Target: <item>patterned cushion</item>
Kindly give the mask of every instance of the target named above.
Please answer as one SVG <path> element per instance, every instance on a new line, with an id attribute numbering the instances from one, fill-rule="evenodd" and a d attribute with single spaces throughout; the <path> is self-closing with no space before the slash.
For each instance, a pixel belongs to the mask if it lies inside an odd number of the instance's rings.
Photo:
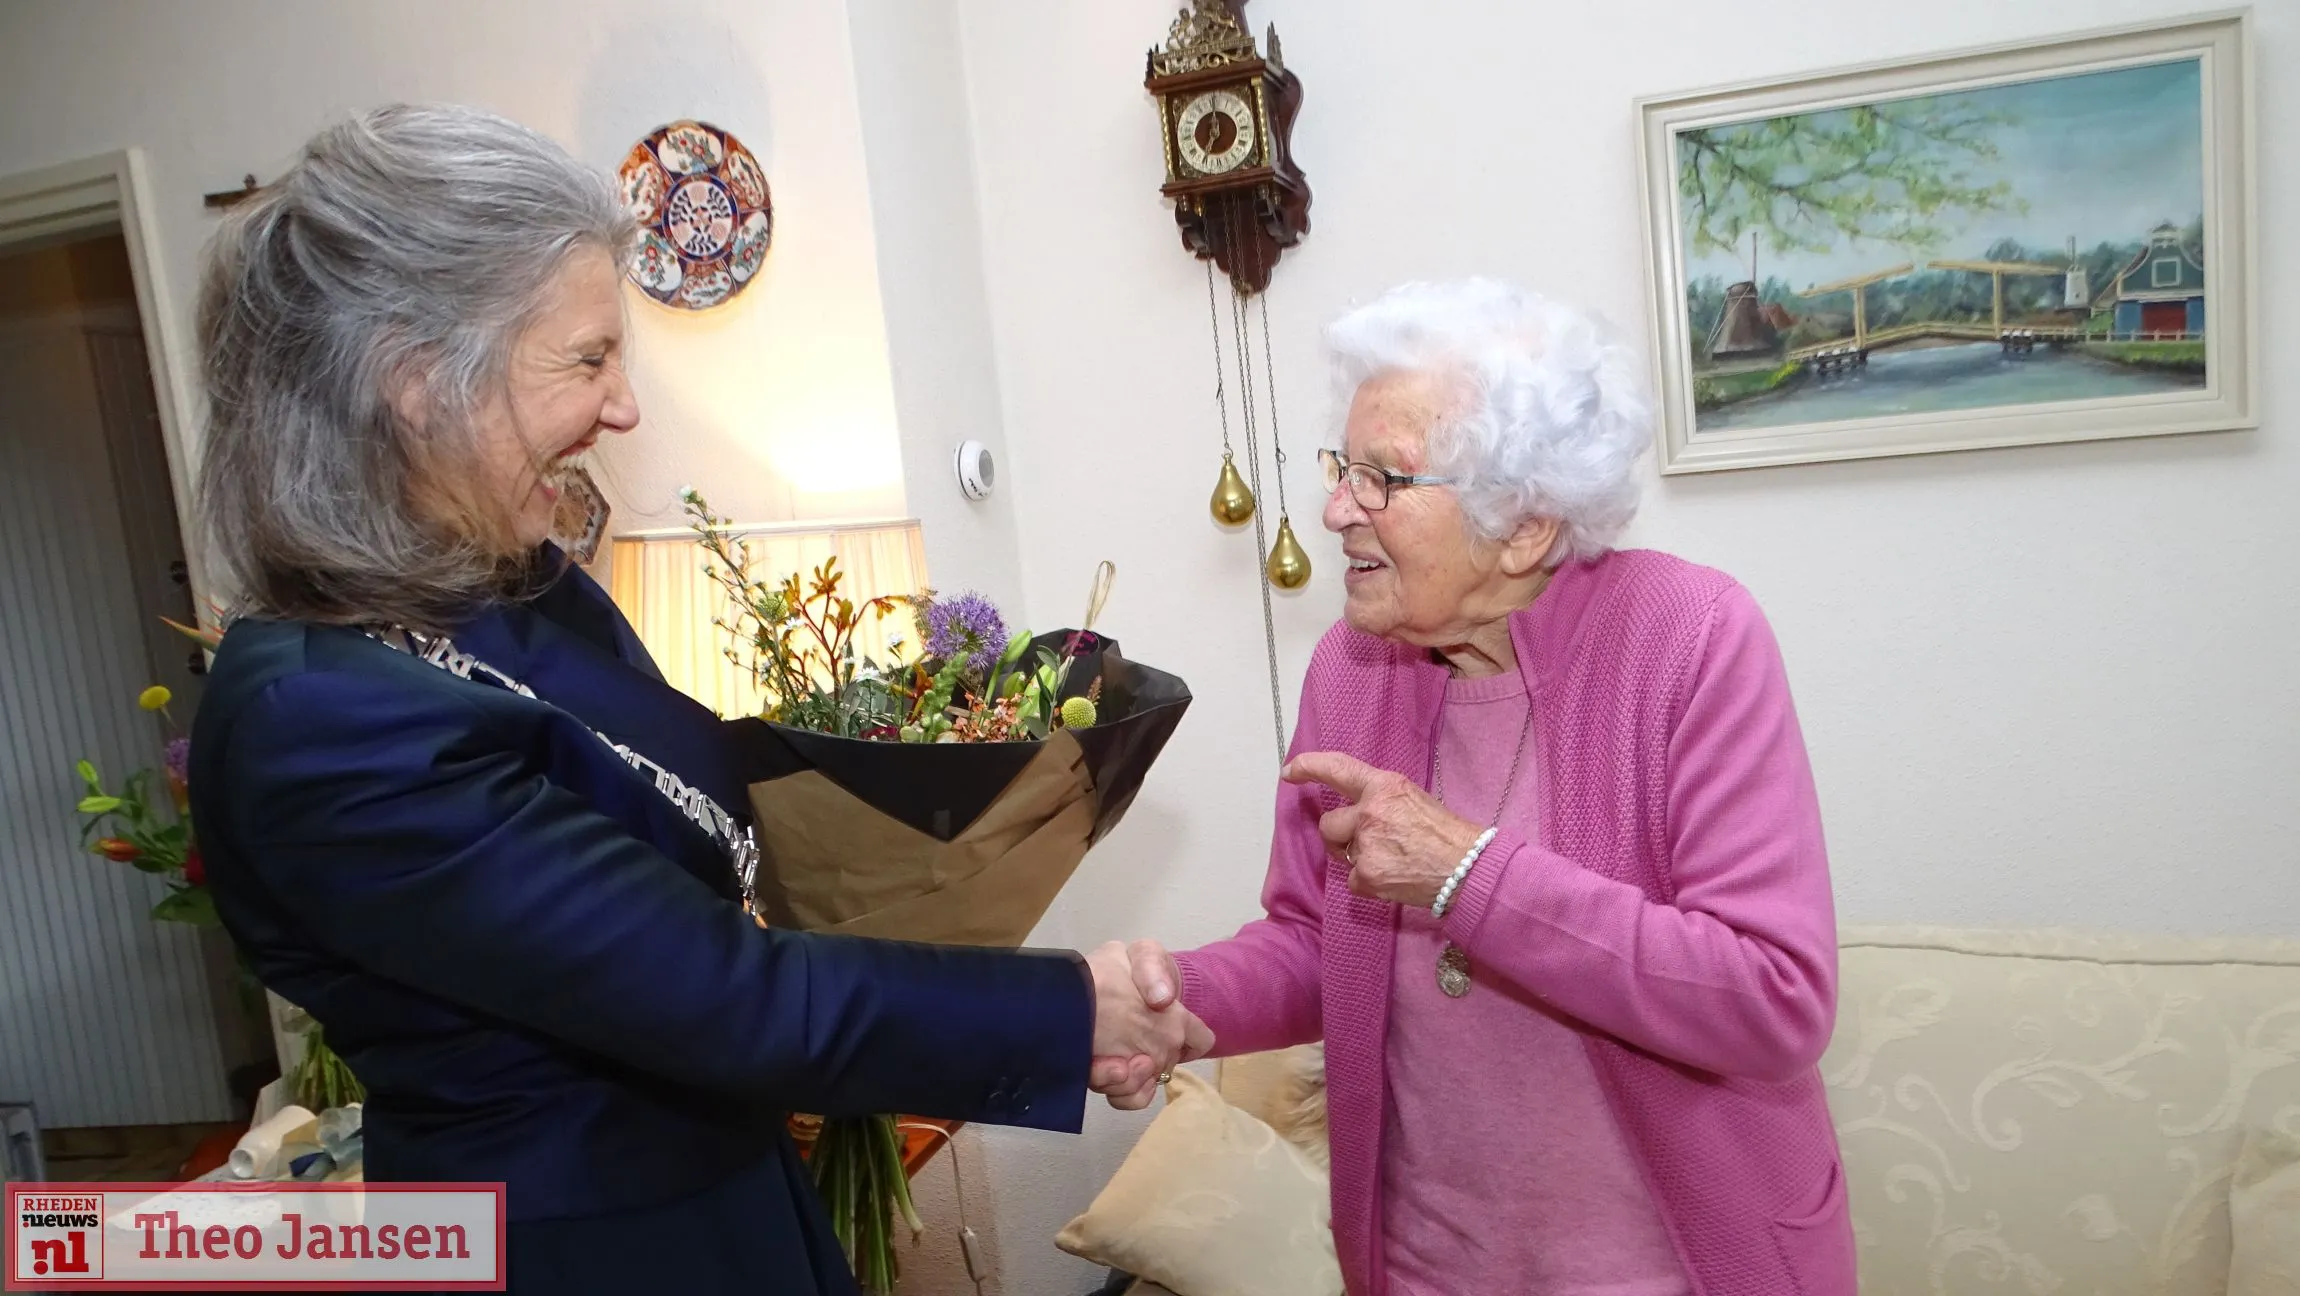
<path id="1" fill-rule="evenodd" d="M 1864 1296 L 1987 1291 L 2218 1296 L 2227 1291 L 2230 1254 L 2229 1187 L 2250 1130 L 2300 1123 L 2300 945 L 2255 941 L 2207 941 L 1901 929 L 1847 931 L 1842 939 L 1838 1029 L 1822 1067 L 1847 1162 Z"/>
<path id="2" fill-rule="evenodd" d="M 1326 1120 L 1323 1044 L 1313 1043 L 1282 1050 L 1228 1058 L 1219 1063 L 1218 1088 L 1225 1101 L 1268 1125 L 1323 1171 L 1330 1165 Z"/>
<path id="3" fill-rule="evenodd" d="M 2300 1296 L 2300 1136 L 2280 1130 L 2259 1130 L 2240 1157 L 2230 1195 L 2233 1242 L 2229 1284 L 2229 1296 Z"/>

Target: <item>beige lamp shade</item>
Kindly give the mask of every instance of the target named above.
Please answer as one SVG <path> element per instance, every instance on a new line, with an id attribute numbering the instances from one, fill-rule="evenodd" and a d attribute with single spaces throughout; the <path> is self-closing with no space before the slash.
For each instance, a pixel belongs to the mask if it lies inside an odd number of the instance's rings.
<path id="1" fill-rule="evenodd" d="M 725 592 L 704 570 L 711 560 L 689 531 L 620 536 L 611 543 L 608 589 L 671 684 L 728 718 L 758 714 L 764 700 L 747 667 L 727 660 L 733 638 L 713 621 L 729 619 Z M 875 522 L 778 524 L 735 529 L 749 545 L 753 579 L 774 582 L 791 572 L 810 573 L 827 558 L 836 558 L 842 577 L 839 593 L 859 605 L 881 595 L 908 596 L 927 588 L 927 572 L 920 526 L 912 519 Z M 889 639 L 903 639 L 907 658 L 919 650 L 906 608 L 883 618 L 866 618 L 854 637 L 857 652 L 881 663 L 889 658 Z"/>

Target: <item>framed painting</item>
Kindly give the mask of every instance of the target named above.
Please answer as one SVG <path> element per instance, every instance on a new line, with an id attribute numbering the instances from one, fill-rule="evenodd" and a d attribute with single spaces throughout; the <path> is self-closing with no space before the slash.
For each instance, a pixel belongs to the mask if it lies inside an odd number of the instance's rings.
<path id="1" fill-rule="evenodd" d="M 2258 425 L 2249 15 L 2239 11 L 1639 101 L 1641 166 L 1658 378 L 1660 459 L 1664 473 L 2251 427 Z"/>

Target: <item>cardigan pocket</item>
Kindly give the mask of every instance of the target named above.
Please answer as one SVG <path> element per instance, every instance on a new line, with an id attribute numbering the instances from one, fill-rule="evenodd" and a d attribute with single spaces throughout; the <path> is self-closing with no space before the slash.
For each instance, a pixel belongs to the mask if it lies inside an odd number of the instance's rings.
<path id="1" fill-rule="evenodd" d="M 1856 1291 L 1856 1260 L 1845 1177 L 1840 1159 L 1832 1159 L 1818 1204 L 1797 1216 L 1777 1219 L 1772 1226 L 1773 1239 L 1802 1296 L 1853 1296 Z"/>

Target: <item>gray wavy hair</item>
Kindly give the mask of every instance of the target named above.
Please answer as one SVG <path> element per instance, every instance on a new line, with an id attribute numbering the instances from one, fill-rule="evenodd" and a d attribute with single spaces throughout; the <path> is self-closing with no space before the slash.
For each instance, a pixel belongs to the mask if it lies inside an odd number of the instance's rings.
<path id="1" fill-rule="evenodd" d="M 498 116 L 466 107 L 390 105 L 320 131 L 283 176 L 234 209 L 206 252 L 197 320 L 208 414 L 199 503 L 214 558 L 242 613 L 341 624 L 395 623 L 435 630 L 505 590 L 526 561 L 511 542 L 509 503 L 486 498 L 477 474 L 480 409 L 505 391 L 508 358 L 570 254 L 596 247 L 624 265 L 638 234 L 611 181 L 542 135 Z M 420 401 L 421 418 L 404 418 L 393 397 Z"/>
<path id="2" fill-rule="evenodd" d="M 1406 283 L 1334 320 L 1326 332 L 1340 398 L 1346 404 L 1364 382 L 1391 372 L 1429 373 L 1460 386 L 1462 399 L 1438 416 L 1426 435 L 1432 473 L 1450 477 L 1473 531 L 1488 539 L 1501 540 L 1532 518 L 1556 518 L 1562 530 L 1547 559 L 1552 564 L 1600 556 L 1635 514 L 1640 491 L 1635 467 L 1653 433 L 1650 406 L 1636 353 L 1594 314 L 1493 279 L 1476 278 L 1451 283 Z"/>

